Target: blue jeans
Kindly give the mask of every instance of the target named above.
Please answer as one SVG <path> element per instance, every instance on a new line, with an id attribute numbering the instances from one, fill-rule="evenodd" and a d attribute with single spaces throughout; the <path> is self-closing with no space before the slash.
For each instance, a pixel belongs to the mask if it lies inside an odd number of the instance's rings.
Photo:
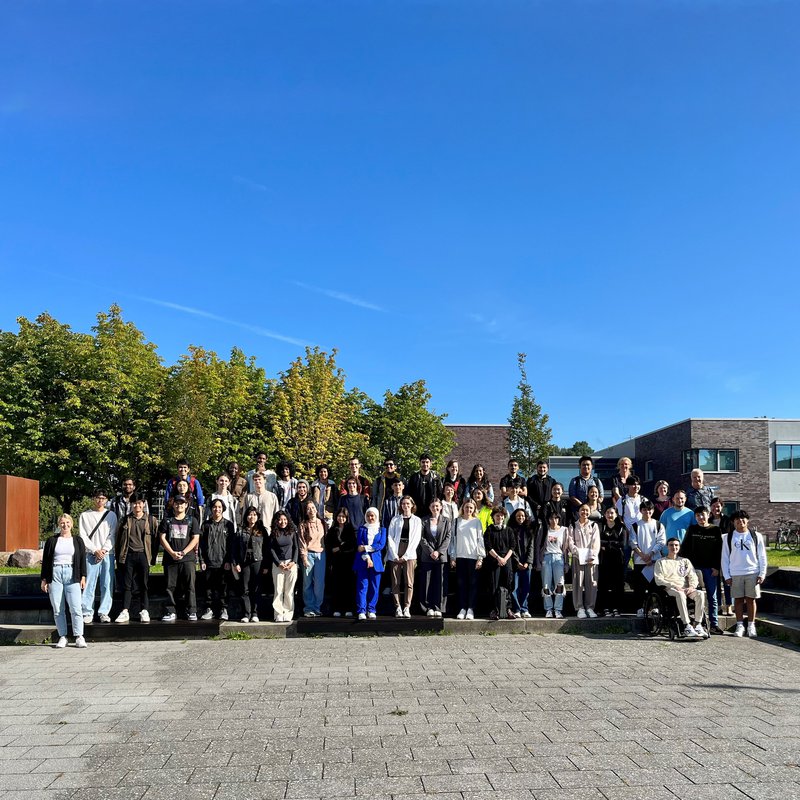
<path id="1" fill-rule="evenodd" d="M 321 613 L 321 608 L 324 598 L 324 591 L 326 564 L 326 555 L 324 551 L 319 553 L 310 551 L 307 553 L 308 565 L 304 570 L 303 595 L 305 612 Z"/>
<path id="2" fill-rule="evenodd" d="M 86 557 L 87 569 L 86 585 L 82 597 L 83 612 L 84 616 L 94 616 L 94 602 L 96 587 L 99 580 L 101 595 L 100 599 L 99 614 L 109 614 L 112 605 L 113 595 L 114 561 L 114 553 L 109 553 L 99 562 L 93 553 L 88 553 Z"/>
<path id="3" fill-rule="evenodd" d="M 53 567 L 53 579 L 48 588 L 49 598 L 54 611 L 54 617 L 59 636 L 67 636 L 66 605 L 69 605 L 72 622 L 73 634 L 77 637 L 83 635 L 84 626 L 81 603 L 81 591 L 79 581 L 73 581 L 73 571 L 71 565 L 62 565 Z"/>
<path id="4" fill-rule="evenodd" d="M 545 553 L 542 568 L 542 579 L 544 603 L 545 610 L 553 610 L 555 597 L 555 611 L 562 611 L 564 599 L 564 562 L 562 554 Z"/>
<path id="5" fill-rule="evenodd" d="M 711 627 L 718 626 L 718 601 L 717 594 L 718 590 L 719 576 L 712 575 L 712 568 L 703 568 L 699 570 L 702 573 L 708 599 L 708 611 Z"/>
<path id="6" fill-rule="evenodd" d="M 531 582 L 532 567 L 529 566 L 526 570 L 516 570 L 514 576 L 514 590 L 511 594 L 512 610 L 516 612 L 528 612 L 528 606 Z"/>

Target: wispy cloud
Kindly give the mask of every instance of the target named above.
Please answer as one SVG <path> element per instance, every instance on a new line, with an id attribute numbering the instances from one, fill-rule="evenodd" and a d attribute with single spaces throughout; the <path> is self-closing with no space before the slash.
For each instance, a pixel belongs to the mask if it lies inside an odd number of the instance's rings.
<path id="1" fill-rule="evenodd" d="M 759 378 L 759 373 L 745 373 L 735 375 L 726 379 L 723 384 L 725 390 L 731 393 L 739 394 L 749 391 L 755 385 Z"/>
<path id="2" fill-rule="evenodd" d="M 269 330 L 262 327 L 226 318 L 204 310 L 167 301 L 141 296 L 132 296 L 137 300 L 221 323 L 239 328 L 261 336 L 297 346 L 303 347 L 310 346 L 309 342 Z"/>
<path id="3" fill-rule="evenodd" d="M 258 182 L 239 175 L 233 175 L 232 178 L 233 181 L 256 191 L 262 192 L 266 192 L 270 191 L 269 187 L 264 184 Z"/>
<path id="4" fill-rule="evenodd" d="M 495 318 L 488 318 L 480 314 L 474 313 L 469 314 L 469 319 L 483 328 L 487 334 L 492 334 L 496 333 L 499 327 L 499 321 Z"/>
<path id="5" fill-rule="evenodd" d="M 295 286 L 307 290 L 312 291 L 338 301 L 369 310 L 385 313 L 386 309 L 362 299 L 339 291 L 324 289 L 299 282 L 293 282 Z"/>

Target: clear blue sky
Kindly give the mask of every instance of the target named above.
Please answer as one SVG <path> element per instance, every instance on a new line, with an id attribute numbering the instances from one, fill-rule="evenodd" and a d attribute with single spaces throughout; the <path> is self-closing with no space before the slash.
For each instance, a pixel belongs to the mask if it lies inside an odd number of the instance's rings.
<path id="1" fill-rule="evenodd" d="M 192 343 L 226 354 L 238 344 L 273 376 L 309 344 L 337 349 L 350 382 L 373 395 L 423 377 L 434 395 L 433 405 L 453 422 L 506 422 L 517 381 L 516 352 L 529 353 L 529 378 L 562 446 L 582 438 L 599 447 L 689 416 L 798 416 L 798 262 L 800 235 L 800 47 L 800 3 L 760 1 L 488 2 L 474 0 L 335 2 L 9 2 L 0 6 L 0 329 L 15 329 L 15 318 L 47 311 L 80 331 L 89 329 L 97 312 L 117 301 L 171 364 Z"/>

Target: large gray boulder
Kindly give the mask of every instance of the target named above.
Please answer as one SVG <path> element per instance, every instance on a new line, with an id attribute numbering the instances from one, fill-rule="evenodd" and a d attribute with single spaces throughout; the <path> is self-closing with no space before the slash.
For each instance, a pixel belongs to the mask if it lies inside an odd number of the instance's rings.
<path id="1" fill-rule="evenodd" d="M 12 554 L 8 562 L 8 566 L 23 568 L 27 568 L 41 566 L 43 555 L 43 550 L 25 549 L 19 549 Z"/>

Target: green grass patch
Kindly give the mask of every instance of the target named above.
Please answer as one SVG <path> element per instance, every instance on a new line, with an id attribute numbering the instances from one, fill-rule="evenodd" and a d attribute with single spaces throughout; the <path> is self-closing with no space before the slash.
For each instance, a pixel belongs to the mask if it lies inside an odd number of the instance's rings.
<path id="1" fill-rule="evenodd" d="M 773 546 L 767 549 L 768 564 L 771 566 L 784 567 L 800 567 L 800 552 L 789 550 L 775 550 Z"/>
<path id="2" fill-rule="evenodd" d="M 255 639 L 256 637 L 249 633 L 245 631 L 239 630 L 226 631 L 225 634 L 220 637 L 221 638 L 229 640 L 242 641 Z"/>

